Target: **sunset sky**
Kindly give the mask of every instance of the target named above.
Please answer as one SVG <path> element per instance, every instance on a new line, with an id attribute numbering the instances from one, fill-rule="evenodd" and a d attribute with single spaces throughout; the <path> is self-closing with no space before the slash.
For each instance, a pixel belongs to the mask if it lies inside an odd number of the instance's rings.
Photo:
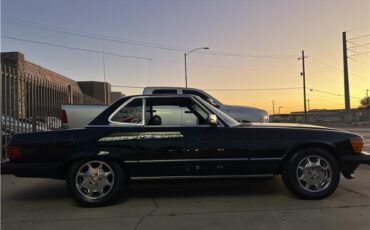
<path id="1" fill-rule="evenodd" d="M 251 89 L 292 88 L 302 87 L 301 62 L 297 60 L 303 49 L 308 57 L 306 61 L 307 93 L 311 109 L 321 109 L 344 108 L 343 79 L 342 32 L 347 30 L 348 46 L 351 47 L 349 63 L 351 99 L 351 107 L 357 107 L 361 98 L 366 95 L 366 89 L 370 89 L 369 36 L 369 0 L 306 0 L 226 0 L 222 1 L 210 0 L 165 1 L 137 0 L 133 1 L 67 0 L 61 1 L 39 0 L 28 1 L 22 0 L 1 0 L 1 51 L 19 51 L 25 54 L 26 59 L 78 81 L 86 80 L 103 81 L 103 56 L 99 51 L 116 54 L 105 54 L 106 80 L 113 85 L 128 86 L 184 86 L 184 50 L 207 46 L 211 49 L 205 53 L 193 53 L 188 56 L 188 69 L 189 87 L 205 89 L 225 104 L 249 105 L 262 108 L 272 113 L 272 99 L 277 107 L 281 106 L 284 113 L 303 110 L 303 96 L 302 89 L 271 90 L 246 90 Z M 113 87 L 117 91 L 121 91 L 128 95 L 142 93 L 142 88 Z M 86 50 L 68 49 L 34 42 L 53 44 Z M 242 91 L 216 91 L 240 89 Z M 14 40 L 14 38 L 33 42 Z M 99 38 L 106 37 L 104 42 Z M 139 58 L 121 56 L 134 56 Z M 120 40 L 115 42 L 108 40 Z"/>

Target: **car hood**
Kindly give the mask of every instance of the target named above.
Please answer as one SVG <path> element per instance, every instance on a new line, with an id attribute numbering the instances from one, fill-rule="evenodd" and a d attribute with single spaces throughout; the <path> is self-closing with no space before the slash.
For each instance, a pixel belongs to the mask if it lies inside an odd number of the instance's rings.
<path id="1" fill-rule="evenodd" d="M 321 126 L 315 125 L 306 124 L 288 123 L 250 123 L 250 126 L 255 127 L 269 127 L 276 128 L 294 128 L 309 129 L 313 129 L 330 130 L 337 130 L 339 131 L 338 129 Z M 339 130 L 341 131 L 343 130 Z"/>

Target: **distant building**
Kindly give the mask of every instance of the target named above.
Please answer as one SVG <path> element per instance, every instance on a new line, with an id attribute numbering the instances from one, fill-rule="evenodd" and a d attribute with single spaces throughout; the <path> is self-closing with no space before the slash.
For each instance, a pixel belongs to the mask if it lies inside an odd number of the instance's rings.
<path id="1" fill-rule="evenodd" d="M 306 118 L 308 123 L 320 124 L 331 123 L 345 122 L 345 110 L 341 109 L 315 109 L 307 112 Z M 293 112 L 289 114 L 280 114 L 270 115 L 270 122 L 286 122 L 301 123 L 305 122 L 305 115 L 303 111 Z M 352 122 L 370 121 L 370 111 L 367 109 L 351 109 Z"/>
<path id="2" fill-rule="evenodd" d="M 111 104 L 112 100 L 111 95 L 111 85 L 108 83 L 101 82 L 95 81 L 81 81 L 77 82 L 82 91 L 84 95 L 84 104 Z"/>
<path id="3" fill-rule="evenodd" d="M 111 101 L 112 103 L 116 101 L 121 98 L 127 96 L 124 94 L 121 93 L 123 92 L 115 91 L 113 92 L 111 92 Z"/>

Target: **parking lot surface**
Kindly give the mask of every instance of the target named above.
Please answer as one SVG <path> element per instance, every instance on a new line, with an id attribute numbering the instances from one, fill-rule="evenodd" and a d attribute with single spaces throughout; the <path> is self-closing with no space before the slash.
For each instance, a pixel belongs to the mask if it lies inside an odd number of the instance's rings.
<path id="1" fill-rule="evenodd" d="M 331 196 L 323 200 L 311 201 L 298 199 L 287 191 L 279 176 L 266 181 L 230 180 L 199 180 L 155 182 L 148 182 L 131 185 L 122 200 L 112 206 L 100 208 L 82 208 L 76 205 L 71 199 L 63 181 L 40 179 L 27 179 L 10 176 L 2 176 L 1 186 L 1 207 L 2 229 L 39 229 L 131 229 L 172 229 L 210 229 L 214 230 L 235 229 L 343 229 L 370 230 L 370 167 L 363 166 L 357 170 L 356 179 L 350 180 L 342 179 L 336 192 Z M 364 135 L 366 142 L 365 149 L 370 152 L 370 133 L 368 128 L 344 128 Z"/>

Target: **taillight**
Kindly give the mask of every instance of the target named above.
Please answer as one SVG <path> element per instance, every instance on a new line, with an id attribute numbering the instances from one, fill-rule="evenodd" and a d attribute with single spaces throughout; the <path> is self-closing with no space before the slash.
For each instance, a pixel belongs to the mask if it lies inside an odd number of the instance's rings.
<path id="1" fill-rule="evenodd" d="M 68 120 L 67 115 L 65 110 L 62 110 L 60 116 L 61 123 L 68 123 Z"/>
<path id="2" fill-rule="evenodd" d="M 8 146 L 7 149 L 7 157 L 11 160 L 21 159 L 22 157 L 21 149 L 20 146 Z"/>
<path id="3" fill-rule="evenodd" d="M 364 144 L 362 139 L 351 139 L 350 142 L 352 147 L 354 151 L 354 152 L 359 153 L 361 153 L 363 149 Z"/>

